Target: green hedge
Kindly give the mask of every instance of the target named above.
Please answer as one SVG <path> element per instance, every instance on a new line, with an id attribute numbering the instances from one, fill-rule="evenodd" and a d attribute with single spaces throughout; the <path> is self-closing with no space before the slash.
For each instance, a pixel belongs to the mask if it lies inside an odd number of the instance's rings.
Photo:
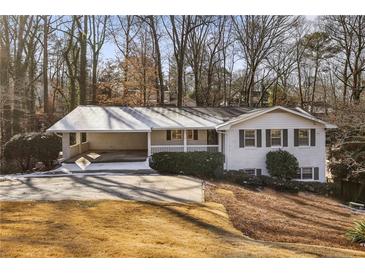
<path id="1" fill-rule="evenodd" d="M 150 159 L 150 167 L 158 171 L 163 173 L 180 174 L 191 175 L 199 177 L 210 178 L 216 178 L 221 177 L 223 173 L 224 155 L 219 152 L 160 152 L 152 155 Z"/>

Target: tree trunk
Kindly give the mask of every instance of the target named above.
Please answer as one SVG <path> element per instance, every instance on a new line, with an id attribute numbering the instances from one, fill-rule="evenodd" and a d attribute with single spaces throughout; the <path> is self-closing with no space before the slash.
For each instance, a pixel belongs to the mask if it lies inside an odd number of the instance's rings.
<path id="1" fill-rule="evenodd" d="M 314 109 L 314 103 L 315 97 L 316 85 L 318 72 L 319 68 L 319 64 L 318 59 L 316 62 L 314 78 L 313 82 L 313 86 L 311 98 L 311 113 L 313 113 Z"/>
<path id="2" fill-rule="evenodd" d="M 183 101 L 184 83 L 183 79 L 184 73 L 184 64 L 182 60 L 180 59 L 177 63 L 177 107 L 182 107 Z"/>
<path id="3" fill-rule="evenodd" d="M 161 58 L 161 54 L 160 49 L 157 32 L 156 29 L 155 21 L 153 16 L 149 16 L 150 24 L 151 29 L 153 38 L 156 61 L 157 71 L 159 83 L 159 92 L 158 92 L 160 97 L 158 101 L 159 101 L 160 105 L 164 106 L 164 86 L 162 69 Z"/>
<path id="4" fill-rule="evenodd" d="M 87 68 L 87 32 L 88 24 L 87 15 L 83 16 L 83 25 L 84 25 L 82 30 L 80 30 L 80 46 L 81 44 L 80 51 L 80 105 L 85 105 L 86 103 L 87 82 L 86 80 Z"/>
<path id="5" fill-rule="evenodd" d="M 43 32 L 43 66 L 42 70 L 43 82 L 43 96 L 44 112 L 47 116 L 49 115 L 49 111 L 48 86 L 48 41 L 49 27 L 48 16 L 44 16 L 43 19 L 44 23 Z"/>

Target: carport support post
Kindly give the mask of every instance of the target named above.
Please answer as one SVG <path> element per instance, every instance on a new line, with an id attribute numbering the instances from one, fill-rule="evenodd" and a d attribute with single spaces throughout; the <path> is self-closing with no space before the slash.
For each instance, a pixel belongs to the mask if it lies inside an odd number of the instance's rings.
<path id="1" fill-rule="evenodd" d="M 68 133 L 63 133 L 62 136 L 62 145 L 63 159 L 65 160 L 69 158 L 70 158 L 70 134 Z"/>
<path id="2" fill-rule="evenodd" d="M 81 132 L 77 132 L 76 135 L 76 143 L 78 147 L 78 152 L 79 154 L 82 153 L 81 144 Z"/>
<path id="3" fill-rule="evenodd" d="M 148 156 L 151 156 L 151 132 L 147 132 L 147 139 L 148 145 L 147 143 L 148 153 L 147 152 Z"/>
<path id="4" fill-rule="evenodd" d="M 187 152 L 187 133 L 185 128 L 184 130 L 184 140 L 183 138 L 184 142 L 184 152 Z"/>

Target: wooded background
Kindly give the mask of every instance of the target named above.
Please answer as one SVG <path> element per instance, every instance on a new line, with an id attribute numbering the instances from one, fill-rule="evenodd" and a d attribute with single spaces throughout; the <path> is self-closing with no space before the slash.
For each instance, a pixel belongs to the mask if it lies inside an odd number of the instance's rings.
<path id="1" fill-rule="evenodd" d="M 322 118 L 338 122 L 337 114 L 352 115 L 354 124 L 364 124 L 364 120 L 358 119 L 364 111 L 365 67 L 365 16 L 318 16 L 314 21 L 302 16 L 104 16 L 85 16 L 0 16 L 0 135 L 1 157 L 4 145 L 12 136 L 18 133 L 43 130 L 77 106 L 86 104 L 146 106 L 165 105 L 188 106 L 241 106 L 256 107 L 278 105 L 299 106 Z"/>

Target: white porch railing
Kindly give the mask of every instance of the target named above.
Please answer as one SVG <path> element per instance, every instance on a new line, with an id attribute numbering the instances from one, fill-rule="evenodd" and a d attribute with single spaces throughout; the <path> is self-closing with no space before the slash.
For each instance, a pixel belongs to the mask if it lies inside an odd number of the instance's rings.
<path id="1" fill-rule="evenodd" d="M 184 145 L 151 145 L 151 154 L 157 153 L 160 152 L 184 152 Z M 219 145 L 187 145 L 186 147 L 186 151 L 189 152 L 199 151 L 218 152 L 219 150 Z"/>
<path id="2" fill-rule="evenodd" d="M 187 152 L 201 151 L 214 152 L 218 152 L 219 145 L 188 145 L 187 148 Z"/>

